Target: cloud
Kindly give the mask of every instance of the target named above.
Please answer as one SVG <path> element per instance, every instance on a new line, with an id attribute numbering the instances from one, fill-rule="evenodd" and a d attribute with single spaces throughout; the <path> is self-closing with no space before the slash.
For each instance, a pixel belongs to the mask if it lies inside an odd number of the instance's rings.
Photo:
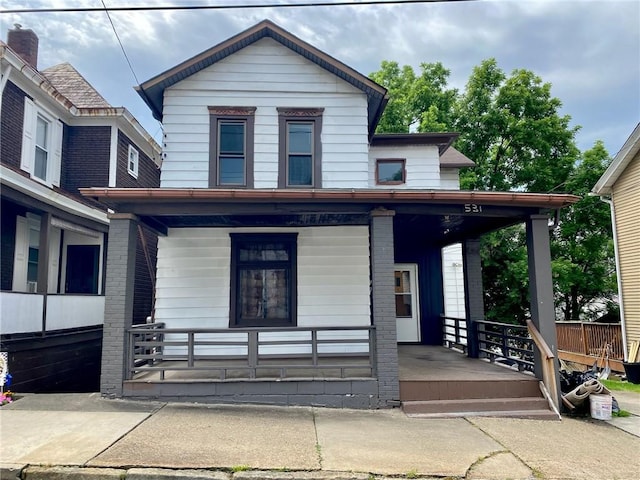
<path id="1" fill-rule="evenodd" d="M 588 148 L 600 137 L 612 154 L 621 146 L 640 118 L 640 1 L 575 0 L 563 1 L 538 0 L 520 1 L 496 0 L 490 1 L 386 5 L 363 5 L 304 8 L 269 8 L 191 11 L 113 12 L 111 16 L 138 78 L 142 82 L 211 47 L 266 18 L 364 74 L 378 70 L 382 60 L 392 60 L 418 68 L 421 62 L 440 62 L 451 71 L 450 86 L 462 89 L 474 67 L 486 58 L 495 57 L 500 67 L 508 73 L 517 68 L 528 68 L 553 85 L 552 94 L 563 100 L 563 112 L 572 116 L 574 125 L 583 125 L 577 138 L 580 149 Z M 69 60 L 113 105 L 128 107 L 152 134 L 158 129 L 147 108 L 131 87 L 135 82 L 104 12 L 89 13 L 21 14 L 2 14 L 2 37 L 6 40 L 6 31 L 16 22 L 34 30 L 40 38 L 40 64 L 44 67 Z M 2 8 L 34 7 L 35 0 L 4 0 Z M 68 6 L 65 0 L 42 1 L 37 6 Z M 100 0 L 80 0 L 73 5 L 100 7 Z M 110 6 L 131 4 L 126 0 L 104 0 Z M 177 4 L 177 0 L 162 0 L 162 5 Z M 230 0 L 214 0 L 209 3 L 230 4 Z M 189 0 L 189 4 L 203 4 L 198 0 Z"/>

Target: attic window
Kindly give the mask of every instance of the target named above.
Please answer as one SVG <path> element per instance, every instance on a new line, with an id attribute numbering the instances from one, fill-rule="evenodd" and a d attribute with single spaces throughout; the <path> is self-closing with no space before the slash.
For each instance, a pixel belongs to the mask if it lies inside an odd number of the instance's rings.
<path id="1" fill-rule="evenodd" d="M 376 184 L 381 185 L 395 185 L 404 184 L 406 181 L 405 159 L 376 159 Z"/>
<path id="2" fill-rule="evenodd" d="M 139 154 L 138 150 L 131 145 L 129 145 L 128 150 L 127 170 L 129 174 L 135 178 L 139 177 L 138 176 L 139 158 Z"/>

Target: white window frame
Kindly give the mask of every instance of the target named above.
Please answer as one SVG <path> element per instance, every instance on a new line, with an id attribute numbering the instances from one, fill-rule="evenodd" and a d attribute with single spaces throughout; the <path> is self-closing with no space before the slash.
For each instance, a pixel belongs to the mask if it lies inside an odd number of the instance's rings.
<path id="1" fill-rule="evenodd" d="M 139 152 L 136 148 L 129 144 L 128 150 L 127 163 L 127 170 L 129 174 L 133 177 L 137 179 L 138 178 L 139 164 Z M 133 159 L 131 158 L 133 154 Z"/>
<path id="2" fill-rule="evenodd" d="M 63 124 L 55 115 L 43 108 L 28 97 L 25 97 L 23 125 L 23 132 L 21 162 L 20 166 L 23 171 L 28 172 L 32 179 L 48 186 L 60 186 L 62 142 L 63 132 Z M 48 123 L 47 142 L 46 148 L 47 154 L 47 161 L 45 178 L 35 176 L 36 137 L 38 117 Z"/>

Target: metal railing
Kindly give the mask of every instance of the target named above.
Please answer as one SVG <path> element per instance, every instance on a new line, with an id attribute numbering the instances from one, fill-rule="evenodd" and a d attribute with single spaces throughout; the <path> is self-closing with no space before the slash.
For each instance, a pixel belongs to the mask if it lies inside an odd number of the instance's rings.
<path id="1" fill-rule="evenodd" d="M 518 370 L 532 371 L 534 366 L 533 351 L 533 343 L 526 326 L 484 321 L 473 321 L 470 329 L 467 323 L 467 319 L 443 315 L 443 344 L 448 348 L 455 348 L 461 350 L 465 353 L 469 351 L 477 352 L 478 356 L 486 357 L 492 362 L 503 358 L 505 363 L 517 366 Z"/>
<path id="2" fill-rule="evenodd" d="M 517 366 L 518 370 L 533 371 L 534 366 L 533 347 L 533 343 L 526 326 L 516 325 L 485 321 L 476 321 L 478 342 L 478 350 L 483 353 L 492 362 L 500 358 L 504 359 L 506 362 Z"/>
<path id="3" fill-rule="evenodd" d="M 128 331 L 129 348 L 128 379 L 145 374 L 154 374 L 158 380 L 165 381 L 167 372 L 182 373 L 189 372 L 189 379 L 204 378 L 223 381 L 232 378 L 241 378 L 251 380 L 269 378 L 283 379 L 291 376 L 291 371 L 306 377 L 322 376 L 326 378 L 376 377 L 375 352 L 375 326 L 349 327 L 297 327 L 210 329 L 165 328 L 163 323 L 132 326 Z"/>

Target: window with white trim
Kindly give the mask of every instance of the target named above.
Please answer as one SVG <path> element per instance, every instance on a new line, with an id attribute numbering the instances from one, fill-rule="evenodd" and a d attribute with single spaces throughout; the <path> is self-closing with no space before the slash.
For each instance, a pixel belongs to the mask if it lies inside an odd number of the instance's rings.
<path id="1" fill-rule="evenodd" d="M 60 180 L 63 126 L 61 121 L 55 118 L 53 114 L 46 110 L 29 98 L 25 96 L 21 161 L 20 165 L 22 170 L 29 173 L 32 178 L 45 184 L 59 186 Z"/>
<path id="2" fill-rule="evenodd" d="M 139 177 L 138 176 L 139 156 L 139 151 L 130 144 L 128 148 L 128 152 L 127 169 L 129 174 L 135 178 Z"/>

